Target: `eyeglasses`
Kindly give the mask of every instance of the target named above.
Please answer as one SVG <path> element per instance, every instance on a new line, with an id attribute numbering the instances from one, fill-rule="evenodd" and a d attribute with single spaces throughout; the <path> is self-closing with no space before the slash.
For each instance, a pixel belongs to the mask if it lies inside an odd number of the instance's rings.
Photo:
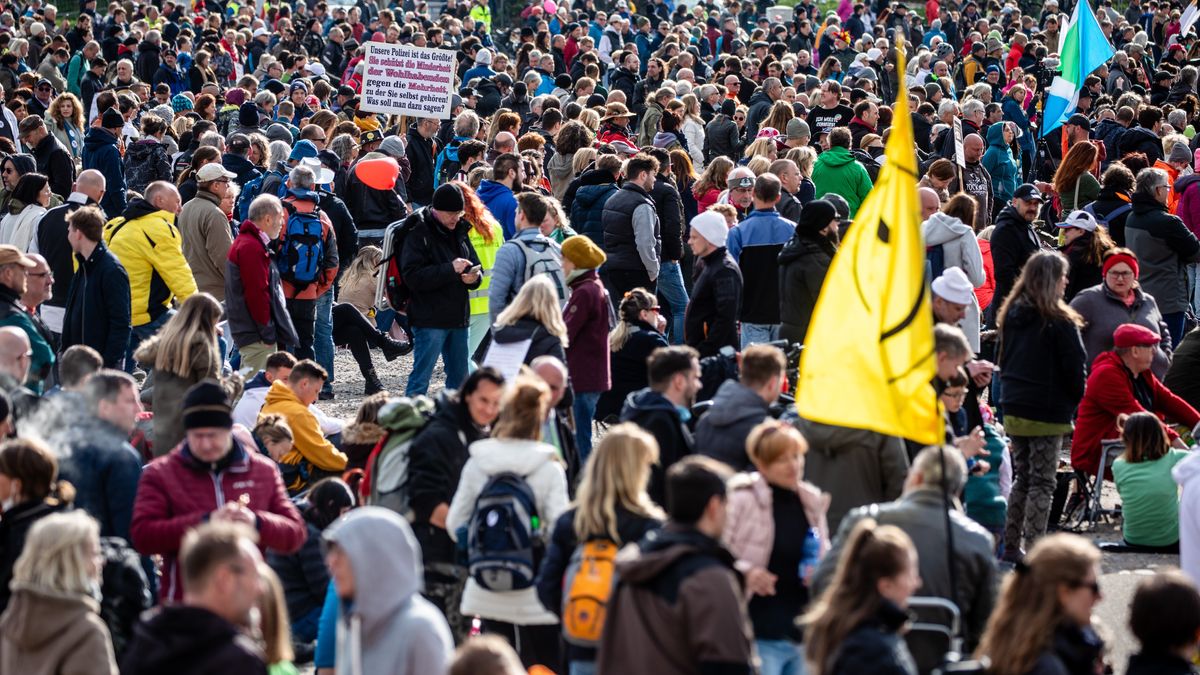
<path id="1" fill-rule="evenodd" d="M 32 273 L 28 273 L 28 276 L 33 277 L 37 277 L 41 278 L 48 277 L 52 277 L 52 273 L 48 271 L 46 272 Z"/>
<path id="2" fill-rule="evenodd" d="M 1134 272 L 1130 271 L 1124 271 L 1110 270 L 1107 275 L 1118 278 L 1132 277 Z"/>
<path id="3" fill-rule="evenodd" d="M 968 394 L 965 390 L 954 392 L 947 390 L 941 395 L 947 398 L 958 400 L 964 400 Z"/>

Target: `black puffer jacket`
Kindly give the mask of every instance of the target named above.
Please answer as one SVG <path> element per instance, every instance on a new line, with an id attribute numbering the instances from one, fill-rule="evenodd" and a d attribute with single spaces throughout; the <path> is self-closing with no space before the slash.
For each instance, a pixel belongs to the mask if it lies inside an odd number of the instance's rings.
<path id="1" fill-rule="evenodd" d="M 736 162 L 741 157 L 742 151 L 742 143 L 739 129 L 736 124 L 728 115 L 718 114 L 705 127 L 705 142 L 703 150 L 706 161 L 711 162 L 715 157 L 724 156 Z"/>
<path id="2" fill-rule="evenodd" d="M 1126 130 L 1121 136 L 1118 142 L 1118 154 L 1115 160 L 1132 152 L 1140 152 L 1145 153 L 1151 164 L 1158 160 L 1164 159 L 1161 141 L 1152 131 L 1139 127 L 1133 127 Z"/>
<path id="3" fill-rule="evenodd" d="M 785 244 L 779 255 L 779 291 L 781 303 L 781 321 L 780 338 L 803 344 L 820 290 L 836 250 L 831 243 L 796 235 Z"/>
<path id="4" fill-rule="evenodd" d="M 172 174 L 170 157 L 164 144 L 155 140 L 150 139 L 135 142 L 128 147 L 124 159 L 126 186 L 129 191 L 144 193 L 149 184 L 156 181 L 172 181 Z"/>
<path id="5" fill-rule="evenodd" d="M 347 174 L 345 192 L 345 203 L 353 219 L 357 229 L 373 240 L 377 237 L 381 239 L 388 225 L 404 217 L 404 205 L 399 195 L 393 190 L 380 190 L 368 187 L 352 168 Z"/>
<path id="6" fill-rule="evenodd" d="M 659 447 L 659 462 L 652 467 L 648 493 L 657 504 L 665 504 L 665 472 L 677 461 L 694 452 L 694 443 L 692 435 L 682 420 L 679 411 L 674 404 L 660 393 L 647 388 L 632 393 L 627 397 L 619 421 L 634 423 L 655 437 Z"/>
<path id="7" fill-rule="evenodd" d="M 1061 424 L 1069 423 L 1084 392 L 1087 368 L 1086 353 L 1078 326 L 1065 319 L 1045 319 L 1024 299 L 1016 299 L 1009 307 L 1001 330 L 999 362 L 1003 387 L 1001 397 L 1005 412 L 1026 419 Z"/>
<path id="8" fill-rule="evenodd" d="M 829 668 L 824 671 L 831 675 L 858 675 L 868 673 L 875 675 L 917 675 L 916 666 L 899 630 L 908 619 L 908 614 L 886 599 L 876 613 L 854 629 L 843 641 Z"/>
<path id="9" fill-rule="evenodd" d="M 456 258 L 467 258 L 473 266 L 481 263 L 468 238 L 471 225 L 465 220 L 460 220 L 453 231 L 447 230 L 433 215 L 431 210 L 424 208 L 412 213 L 401 227 L 411 228 L 406 237 L 400 259 L 401 272 L 406 285 L 413 291 L 408 313 L 411 326 L 420 327 L 453 329 L 467 327 L 469 312 L 469 291 L 477 289 L 481 283 L 481 278 L 469 286 L 463 283 L 461 275 L 454 270 L 452 263 Z"/>
<path id="10" fill-rule="evenodd" d="M 455 545 L 445 530 L 429 523 L 431 515 L 440 504 L 451 502 L 458 485 L 462 470 L 469 457 L 468 448 L 471 443 L 486 437 L 486 433 L 473 422 L 467 409 L 455 391 L 440 395 L 433 418 L 415 437 L 410 449 L 407 490 L 414 515 L 413 528 L 421 547 L 425 563 L 437 562 L 450 563 L 455 561 Z"/>
<path id="11" fill-rule="evenodd" d="M 1008 205 L 998 214 L 991 240 L 991 252 L 993 261 L 995 281 L 995 291 L 992 306 L 999 308 L 1010 293 L 1026 262 L 1041 247 L 1031 225 L 1022 218 L 1012 205 Z"/>
<path id="12" fill-rule="evenodd" d="M 665 261 L 680 261 L 683 256 L 683 206 L 681 196 L 672 179 L 661 174 L 656 177 L 655 184 L 651 192 L 659 215 L 661 244 L 660 260 Z"/>
<path id="13" fill-rule="evenodd" d="M 721 246 L 697 263 L 692 295 L 685 316 L 685 342 L 699 351 L 701 357 L 714 356 L 726 345 L 738 349 L 740 345 L 738 337 L 737 323 L 740 315 L 743 281 L 740 269 L 725 248 Z"/>
<path id="14" fill-rule="evenodd" d="M 620 350 L 612 353 L 610 358 L 611 378 L 611 388 L 600 396 L 595 413 L 595 418 L 600 420 L 620 414 L 627 397 L 632 393 L 648 386 L 646 360 L 654 350 L 669 346 L 665 336 L 647 323 L 636 321 L 633 330 Z"/>

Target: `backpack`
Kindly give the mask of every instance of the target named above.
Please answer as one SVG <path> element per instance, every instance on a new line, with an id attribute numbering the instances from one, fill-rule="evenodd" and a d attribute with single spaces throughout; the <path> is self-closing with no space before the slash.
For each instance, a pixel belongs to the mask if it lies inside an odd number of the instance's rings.
<path id="1" fill-rule="evenodd" d="M 436 164 L 434 174 L 434 188 L 453 180 L 462 167 L 458 156 L 458 150 L 461 144 L 452 142 L 446 146 L 438 156 L 436 160 Z"/>
<path id="2" fill-rule="evenodd" d="M 1132 210 L 1132 204 L 1128 202 L 1124 203 L 1111 211 L 1107 215 L 1102 217 L 1095 212 L 1095 201 L 1084 206 L 1082 210 L 1095 217 L 1097 221 L 1111 232 L 1110 222 L 1119 218 Z"/>
<path id="3" fill-rule="evenodd" d="M 297 286 L 305 286 L 316 281 L 324 269 L 326 255 L 323 224 L 320 218 L 321 211 L 315 204 L 311 212 L 300 212 L 289 202 L 283 202 L 288 213 L 287 225 L 283 230 L 280 240 L 280 254 L 278 262 L 282 279 Z"/>
<path id="4" fill-rule="evenodd" d="M 531 488 L 523 476 L 508 471 L 491 476 L 477 499 L 467 527 L 468 572 L 483 589 L 498 592 L 516 591 L 532 587 L 536 576 L 538 551 L 541 546 L 541 530 L 536 508 L 536 499 Z"/>
<path id="5" fill-rule="evenodd" d="M 617 574 L 615 564 L 618 548 L 615 542 L 605 539 L 597 539 L 578 546 L 572 555 L 566 570 L 564 588 L 563 605 L 561 613 L 564 639 L 570 644 L 578 647 L 597 648 L 602 632 L 608 604 L 617 584 Z"/>
<path id="6" fill-rule="evenodd" d="M 134 635 L 134 628 L 141 614 L 152 606 L 153 601 L 151 584 L 142 565 L 142 560 L 122 537 L 101 537 L 100 544 L 105 563 L 102 571 L 100 615 L 109 631 L 115 654 L 118 658 L 122 656 Z"/>
<path id="7" fill-rule="evenodd" d="M 523 251 L 525 257 L 524 280 L 528 280 L 539 274 L 547 274 L 554 284 L 561 304 L 567 301 L 567 291 L 565 275 L 562 269 L 561 249 L 552 242 L 536 240 L 528 241 L 515 238 L 510 241 Z"/>
<path id="8" fill-rule="evenodd" d="M 368 472 L 366 476 L 366 503 L 387 508 L 412 521 L 413 517 L 410 501 L 408 484 L 409 451 L 413 438 L 428 424 L 435 407 L 431 400 L 422 396 L 412 398 L 402 397 L 389 402 L 379 411 L 379 424 L 388 432 L 368 457 Z"/>
<path id="9" fill-rule="evenodd" d="M 385 256 L 382 263 L 385 273 L 379 276 L 376 292 L 376 307 L 388 306 L 400 313 L 405 313 L 412 296 L 411 290 L 404 283 L 401 273 L 400 263 L 404 244 L 408 235 L 420 220 L 414 215 L 393 223 L 385 230 L 382 246 Z"/>
<path id="10" fill-rule="evenodd" d="M 926 262 L 930 274 L 929 279 L 930 283 L 941 276 L 945 269 L 944 245 L 937 245 L 935 246 L 926 247 Z"/>

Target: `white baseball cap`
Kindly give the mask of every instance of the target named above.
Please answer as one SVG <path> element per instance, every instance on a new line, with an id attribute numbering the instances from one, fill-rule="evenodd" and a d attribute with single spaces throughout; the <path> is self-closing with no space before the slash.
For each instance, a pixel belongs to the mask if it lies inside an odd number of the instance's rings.
<path id="1" fill-rule="evenodd" d="M 1070 213 L 1064 221 L 1060 223 L 1056 226 L 1061 229 L 1070 228 L 1077 228 L 1089 232 L 1095 232 L 1098 226 L 1098 222 L 1092 214 L 1082 210 L 1077 210 Z"/>

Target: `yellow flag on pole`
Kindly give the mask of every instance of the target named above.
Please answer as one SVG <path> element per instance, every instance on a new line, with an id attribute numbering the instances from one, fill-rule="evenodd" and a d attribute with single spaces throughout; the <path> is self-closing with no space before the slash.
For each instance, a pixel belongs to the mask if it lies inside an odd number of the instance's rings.
<path id="1" fill-rule="evenodd" d="M 920 226 L 915 145 L 906 91 L 901 91 L 894 107 L 893 122 L 878 180 L 858 211 L 824 281 L 806 337 L 797 390 L 797 408 L 803 418 L 816 422 L 905 437 L 926 444 L 944 443 L 944 429 L 931 379 L 936 375 L 932 312 L 925 277 L 925 255 Z M 903 52 L 899 53 L 896 72 L 905 73 Z"/>

